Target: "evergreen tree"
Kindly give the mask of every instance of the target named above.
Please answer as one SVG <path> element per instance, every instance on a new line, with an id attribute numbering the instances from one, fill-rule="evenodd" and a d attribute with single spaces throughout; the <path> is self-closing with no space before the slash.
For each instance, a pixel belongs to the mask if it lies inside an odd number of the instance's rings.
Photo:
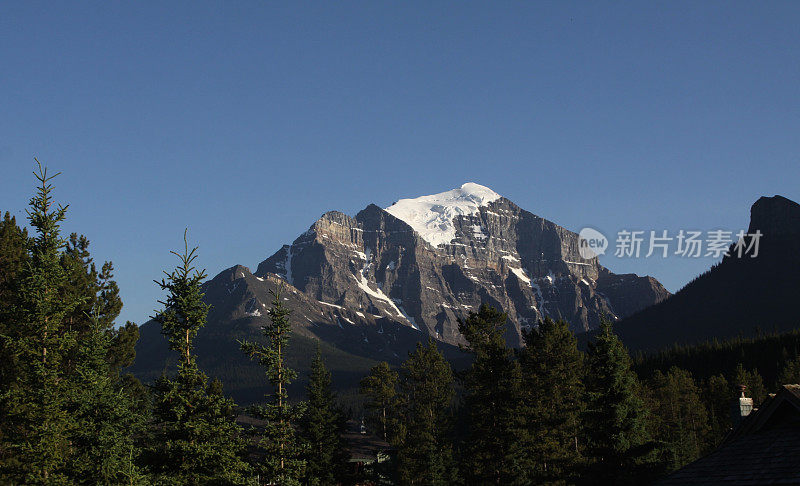
<path id="1" fill-rule="evenodd" d="M 779 387 L 786 384 L 800 384 L 800 357 L 796 357 L 795 359 L 787 361 L 782 369 L 778 379 L 778 385 Z"/>
<path id="2" fill-rule="evenodd" d="M 523 401 L 521 368 L 507 345 L 504 336 L 507 315 L 484 303 L 477 313 L 471 311 L 465 320 L 459 320 L 459 329 L 468 344 L 466 350 L 475 356 L 472 365 L 462 376 L 465 392 L 465 406 L 468 431 L 462 461 L 465 477 L 468 483 L 495 484 L 524 484 L 529 470 L 527 452 L 520 445 L 525 444 L 526 425 L 524 415 L 520 413 L 520 405 Z"/>
<path id="3" fill-rule="evenodd" d="M 600 484 L 621 484 L 641 482 L 645 480 L 642 475 L 647 473 L 645 466 L 649 466 L 648 457 L 652 447 L 646 428 L 647 414 L 641 395 L 641 388 L 636 376 L 631 369 L 631 358 L 622 343 L 614 332 L 610 321 L 603 319 L 596 340 L 588 347 L 585 385 L 586 389 L 586 407 L 583 426 L 587 440 L 586 455 L 591 462 L 587 477 Z"/>
<path id="4" fill-rule="evenodd" d="M 746 385 L 746 394 L 753 399 L 753 403 L 754 407 L 758 407 L 767 396 L 767 392 L 761 376 L 757 370 L 746 370 L 743 365 L 739 363 L 733 373 L 731 383 L 735 386 L 742 385 Z"/>
<path id="5" fill-rule="evenodd" d="M 401 484 L 412 485 L 450 485 L 455 479 L 455 472 L 450 445 L 447 436 L 450 424 L 452 399 L 454 394 L 452 369 L 449 364 L 438 350 L 433 339 L 429 338 L 427 347 L 418 342 L 415 350 L 402 365 L 402 376 L 400 387 L 403 399 L 402 408 L 407 431 L 399 450 L 399 475 Z"/>
<path id="6" fill-rule="evenodd" d="M 40 184 L 29 204 L 28 217 L 35 234 L 29 243 L 29 257 L 20 271 L 16 295 L 9 309 L 4 312 L 3 341 L 4 352 L 13 365 L 0 393 L 2 409 L 4 476 L 13 482 L 28 484 L 59 484 L 69 482 L 64 470 L 70 453 L 70 436 L 76 425 L 66 408 L 67 388 L 67 359 L 76 342 L 76 332 L 63 325 L 64 318 L 81 303 L 62 298 L 62 292 L 68 283 L 67 275 L 59 261 L 65 243 L 60 234 L 60 224 L 65 218 L 67 207 L 54 205 L 51 193 L 53 176 L 48 176 L 47 171 L 40 165 L 35 175 Z"/>
<path id="7" fill-rule="evenodd" d="M 264 405 L 251 407 L 251 413 L 267 422 L 260 443 L 264 453 L 264 458 L 258 469 L 270 482 L 282 485 L 298 484 L 304 474 L 306 464 L 303 458 L 303 449 L 296 430 L 296 425 L 303 414 L 304 404 L 293 406 L 289 403 L 287 387 L 296 376 L 295 372 L 285 364 L 285 353 L 291 333 L 289 318 L 290 310 L 285 308 L 281 299 L 281 289 L 275 292 L 270 291 L 273 297 L 272 305 L 268 312 L 270 324 L 261 328 L 267 340 L 267 345 L 246 341 L 240 343 L 243 352 L 264 367 L 268 380 L 274 391 L 271 395 L 267 395 L 268 402 Z"/>
<path id="8" fill-rule="evenodd" d="M 197 257 L 196 247 L 190 250 L 184 233 L 185 249 L 183 253 L 172 252 L 180 259 L 180 265 L 157 284 L 168 293 L 166 300 L 160 302 L 165 307 L 153 318 L 159 323 L 171 349 L 179 354 L 178 374 L 175 378 L 162 377 L 156 381 L 153 414 L 155 432 L 148 455 L 148 462 L 159 484 L 244 484 L 249 476 L 249 469 L 243 460 L 244 446 L 242 431 L 235 421 L 235 403 L 223 396 L 219 382 L 209 382 L 208 378 L 198 367 L 192 354 L 193 340 L 200 328 L 205 324 L 209 306 L 204 303 L 201 285 L 206 276 L 205 272 L 196 270 L 193 263 Z"/>
<path id="9" fill-rule="evenodd" d="M 111 336 L 106 359 L 110 367 L 114 372 L 118 372 L 132 365 L 136 356 L 135 346 L 139 338 L 139 327 L 133 322 L 127 321 L 125 325 L 106 332 Z M 133 375 L 126 374 L 129 378 Z"/>
<path id="10" fill-rule="evenodd" d="M 4 390 L 8 390 L 14 380 L 14 371 L 17 367 L 8 338 L 13 332 L 11 328 L 14 321 L 13 309 L 17 309 L 19 293 L 19 277 L 29 258 L 27 249 L 28 245 L 28 231 L 16 225 L 16 218 L 6 211 L 0 225 L 0 394 Z M 0 420 L 0 444 L 4 443 L 3 436 L 6 431 L 4 425 L 8 425 L 4 420 Z M 0 446 L 0 465 L 4 462 L 10 452 Z M 3 402 L 0 400 L 0 418 L 2 418 Z"/>
<path id="11" fill-rule="evenodd" d="M 114 321 L 121 311 L 122 302 L 119 296 L 119 289 L 113 278 L 113 263 L 105 262 L 98 271 L 89 251 L 89 241 L 87 237 L 72 233 L 66 243 L 65 250 L 61 257 L 61 263 L 68 275 L 70 285 L 64 289 L 65 299 L 81 302 L 66 318 L 68 325 L 82 334 L 96 331 L 97 327 L 103 331 L 111 331 Z"/>
<path id="12" fill-rule="evenodd" d="M 131 322 L 116 330 L 113 323 L 123 307 L 117 284 L 113 279 L 113 265 L 106 261 L 98 271 L 89 252 L 89 239 L 72 233 L 60 258 L 62 266 L 68 275 L 69 285 L 63 290 L 63 298 L 80 303 L 65 319 L 65 325 L 77 332 L 77 346 L 70 352 L 69 361 L 74 364 L 74 377 L 68 397 L 68 407 L 77 424 L 72 440 L 74 452 L 67 468 L 73 483 L 101 480 L 108 484 L 141 482 L 145 479 L 133 463 L 138 459 L 139 449 L 134 447 L 133 437 L 142 433 L 145 419 L 143 408 L 121 380 L 119 370 L 132 364 L 135 356 L 135 345 L 138 338 L 138 327 Z M 130 376 L 127 381 L 136 380 Z"/>
<path id="13" fill-rule="evenodd" d="M 37 195 L 31 200 L 29 219 L 38 236 L 30 240 L 7 214 L 0 228 L 0 291 L 3 301 L 0 329 L 3 360 L 0 383 L 0 409 L 3 434 L 2 461 L 7 478 L 31 484 L 67 482 L 71 484 L 137 482 L 142 476 L 133 464 L 136 457 L 132 439 L 142 422 L 141 416 L 119 382 L 118 369 L 109 360 L 113 341 L 123 332 L 113 330 L 113 321 L 122 306 L 116 285 L 111 279 L 111 263 L 105 264 L 101 275 L 84 264 L 88 259 L 88 241 L 83 237 L 80 255 L 75 252 L 77 236 L 65 242 L 60 236 L 60 224 L 66 213 L 66 207 L 53 207 L 51 178 L 40 165 L 36 176 L 40 184 Z M 99 285 L 86 285 L 91 280 Z M 127 345 L 133 347 L 135 339 Z"/>
<path id="14" fill-rule="evenodd" d="M 689 372 L 673 366 L 666 375 L 657 370 L 650 382 L 651 395 L 650 400 L 652 435 L 659 442 L 657 453 L 660 461 L 668 471 L 676 470 L 697 459 L 704 452 L 709 429 L 707 412 L 700 396 L 700 391 Z"/>
<path id="15" fill-rule="evenodd" d="M 707 442 L 707 448 L 710 449 L 719 445 L 731 428 L 731 403 L 734 397 L 733 391 L 726 378 L 722 374 L 714 376 L 711 376 L 706 383 L 704 399 L 708 413 L 709 419 L 710 433 Z"/>
<path id="16" fill-rule="evenodd" d="M 27 230 L 20 228 L 16 222 L 16 218 L 6 211 L 0 224 L 0 301 L 3 305 L 3 309 L 9 309 L 18 291 L 16 287 L 17 277 L 28 260 L 27 246 L 28 242 Z M 4 322 L 0 320 L 0 326 Z"/>
<path id="17" fill-rule="evenodd" d="M 70 438 L 73 452 L 66 467 L 72 484 L 146 484 L 145 475 L 135 464 L 139 458 L 139 448 L 134 445 L 134 438 L 142 434 L 144 426 L 144 416 L 132 397 L 120 383 L 118 375 L 108 362 L 108 351 L 111 347 L 114 335 L 106 331 L 100 320 L 95 318 L 93 328 L 88 329 L 77 347 L 75 354 L 75 376 L 67 393 L 67 406 L 77 426 Z"/>
<path id="18" fill-rule="evenodd" d="M 308 447 L 306 454 L 306 484 L 313 485 L 335 485 L 342 478 L 346 460 L 344 444 L 340 434 L 343 430 L 343 417 L 336 404 L 336 398 L 331 389 L 331 375 L 324 363 L 319 346 L 312 361 L 310 378 L 307 388 L 307 406 L 301 424 L 301 434 Z"/>
<path id="19" fill-rule="evenodd" d="M 398 397 L 397 393 L 398 373 L 392 370 L 387 362 L 381 362 L 370 370 L 369 374 L 360 380 L 360 393 L 366 396 L 365 408 L 367 413 L 366 420 L 368 425 L 372 427 L 386 442 L 396 445 L 402 440 L 401 424 L 398 418 Z"/>
<path id="20" fill-rule="evenodd" d="M 580 418 L 583 408 L 583 355 L 577 348 L 577 341 L 567 322 L 562 320 L 554 321 L 547 316 L 536 328 L 523 334 L 526 346 L 521 350 L 520 361 L 523 373 L 524 391 L 524 401 L 520 411 L 526 417 L 527 433 L 517 447 L 523 449 L 521 456 L 528 460 L 530 466 L 525 469 L 531 482 L 542 484 L 573 482 L 581 457 L 579 451 Z"/>

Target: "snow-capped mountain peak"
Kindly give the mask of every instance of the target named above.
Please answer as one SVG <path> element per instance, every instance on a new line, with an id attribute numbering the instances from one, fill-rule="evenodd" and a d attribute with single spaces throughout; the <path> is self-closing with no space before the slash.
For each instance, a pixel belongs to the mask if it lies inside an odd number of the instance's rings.
<path id="1" fill-rule="evenodd" d="M 401 199 L 386 209 L 387 212 L 411 226 L 422 238 L 435 247 L 449 243 L 457 236 L 453 220 L 458 216 L 473 215 L 479 213 L 479 208 L 497 200 L 502 197 L 489 188 L 475 183 L 469 182 L 464 184 L 459 188 L 437 194 L 408 199 Z"/>

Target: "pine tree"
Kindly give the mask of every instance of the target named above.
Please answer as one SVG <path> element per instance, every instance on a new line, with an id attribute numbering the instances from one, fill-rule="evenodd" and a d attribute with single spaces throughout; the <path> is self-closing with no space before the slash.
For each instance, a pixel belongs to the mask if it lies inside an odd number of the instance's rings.
<path id="1" fill-rule="evenodd" d="M 777 383 L 779 387 L 786 384 L 800 384 L 800 356 L 794 359 L 786 362 L 783 367 L 779 376 Z"/>
<path id="2" fill-rule="evenodd" d="M 67 392 L 67 406 L 76 424 L 74 431 L 70 437 L 73 453 L 70 457 L 66 468 L 71 484 L 147 484 L 142 470 L 136 466 L 140 452 L 139 447 L 134 445 L 134 439 L 143 433 L 145 418 L 138 406 L 119 380 L 118 372 L 108 362 L 108 351 L 112 346 L 114 334 L 107 331 L 100 319 L 95 317 L 93 327 L 88 329 L 77 347 L 75 354 L 75 375 Z"/>
<path id="3" fill-rule="evenodd" d="M 757 408 L 766 397 L 767 393 L 761 376 L 757 370 L 746 370 L 743 365 L 739 363 L 733 373 L 732 379 L 730 381 L 735 386 L 742 385 L 746 385 L 746 394 L 753 399 L 753 405 Z"/>
<path id="4" fill-rule="evenodd" d="M 26 483 L 73 484 L 101 481 L 108 484 L 137 482 L 142 477 L 133 463 L 135 457 L 132 436 L 141 424 L 141 417 L 119 382 L 118 370 L 109 359 L 112 341 L 123 333 L 113 330 L 113 321 L 122 306 L 116 285 L 111 279 L 111 264 L 106 262 L 101 276 L 88 265 L 88 241 L 83 237 L 81 252 L 75 252 L 77 236 L 65 241 L 60 236 L 60 225 L 66 214 L 66 207 L 52 205 L 52 176 L 40 165 L 36 176 L 40 185 L 27 214 L 37 237 L 30 239 L 7 214 L 0 229 L 1 291 L 3 302 L 0 329 L 3 355 L 0 410 L 2 414 L 2 464 L 7 479 Z"/>
<path id="5" fill-rule="evenodd" d="M 734 397 L 732 389 L 724 375 L 720 374 L 709 378 L 705 386 L 704 400 L 708 411 L 710 428 L 710 432 L 707 441 L 707 447 L 708 449 L 718 446 L 723 439 L 731 429 L 731 403 Z"/>
<path id="6" fill-rule="evenodd" d="M 175 378 L 162 377 L 156 381 L 153 414 L 155 432 L 147 458 L 156 480 L 160 484 L 244 484 L 249 476 L 249 469 L 243 460 L 244 444 L 242 431 L 235 421 L 235 403 L 223 396 L 219 382 L 209 382 L 208 378 L 198 367 L 192 351 L 194 338 L 205 323 L 209 307 L 203 300 L 201 285 L 206 276 L 205 272 L 194 269 L 197 247 L 190 250 L 184 233 L 184 253 L 171 252 L 179 258 L 180 265 L 157 284 L 168 293 L 166 300 L 160 302 L 165 307 L 153 318 L 159 323 L 171 349 L 179 354 L 178 374 Z"/>
<path id="7" fill-rule="evenodd" d="M 106 261 L 98 271 L 89 252 L 89 238 L 72 233 L 60 258 L 62 266 L 68 274 L 69 286 L 63 290 L 63 298 L 78 302 L 78 306 L 65 318 L 65 325 L 77 332 L 77 347 L 70 353 L 69 361 L 74 364 L 68 407 L 77 424 L 71 440 L 75 453 L 71 456 L 67 469 L 72 482 L 77 483 L 90 478 L 100 479 L 107 484 L 143 482 L 144 477 L 134 464 L 139 455 L 139 448 L 134 446 L 133 439 L 142 433 L 145 419 L 142 407 L 121 380 L 120 369 L 132 365 L 135 355 L 135 345 L 138 338 L 138 327 L 131 323 L 117 329 L 113 324 L 122 307 L 119 289 L 113 278 L 113 265 Z"/>
<path id="8" fill-rule="evenodd" d="M 67 207 L 54 205 L 52 197 L 52 176 L 40 165 L 35 175 L 40 184 L 34 197 L 30 199 L 28 217 L 35 234 L 29 243 L 29 258 L 20 271 L 16 297 L 4 316 L 8 321 L 4 327 L 3 347 L 13 366 L 0 394 L 3 430 L 4 474 L 10 481 L 28 484 L 60 484 L 69 481 L 63 470 L 70 454 L 70 435 L 76 426 L 65 406 L 67 386 L 67 356 L 76 344 L 76 332 L 63 325 L 64 319 L 79 303 L 62 298 L 61 292 L 68 284 L 67 275 L 59 261 L 65 243 L 60 234 L 60 224 L 65 218 Z"/>
<path id="9" fill-rule="evenodd" d="M 572 482 L 581 458 L 579 451 L 580 417 L 583 410 L 583 356 L 577 347 L 577 341 L 567 322 L 562 320 L 555 321 L 547 317 L 536 328 L 523 334 L 525 345 L 520 356 L 524 386 L 524 403 L 521 410 L 526 419 L 526 435 L 517 447 L 524 449 L 522 456 L 528 458 L 529 466 L 526 471 L 531 481 L 541 484 Z"/>
<path id="10" fill-rule="evenodd" d="M 267 395 L 268 402 L 261 406 L 253 406 L 250 413 L 267 422 L 260 443 L 264 453 L 264 458 L 258 469 L 264 477 L 275 484 L 286 485 L 298 484 L 304 473 L 306 465 L 303 459 L 303 448 L 298 437 L 296 426 L 303 414 L 304 404 L 293 406 L 289 403 L 287 387 L 297 375 L 285 362 L 285 353 L 291 333 L 289 318 L 290 310 L 285 308 L 281 299 L 281 289 L 275 292 L 270 291 L 273 297 L 272 305 L 268 312 L 270 324 L 261 328 L 267 340 L 266 346 L 259 343 L 244 341 L 240 343 L 243 352 L 264 367 L 268 380 L 274 391 L 271 395 Z"/>
<path id="11" fill-rule="evenodd" d="M 449 485 L 455 480 L 455 472 L 451 450 L 447 436 L 450 425 L 452 400 L 454 394 L 452 369 L 438 349 L 433 339 L 429 338 L 427 347 L 418 342 L 415 350 L 402 365 L 402 376 L 400 387 L 403 398 L 402 409 L 403 419 L 407 427 L 407 432 L 400 446 L 399 455 L 399 475 L 401 484 L 410 485 Z"/>
<path id="12" fill-rule="evenodd" d="M 586 477 L 601 484 L 620 484 L 642 482 L 645 466 L 650 466 L 648 456 L 653 448 L 646 429 L 647 414 L 641 395 L 641 387 L 635 374 L 631 369 L 631 358 L 622 343 L 614 332 L 610 321 L 603 319 L 596 340 L 588 347 L 585 385 L 586 389 L 586 409 L 584 414 L 583 427 L 587 440 L 586 455 L 592 463 Z"/>
<path id="13" fill-rule="evenodd" d="M 110 331 L 113 327 L 114 321 L 119 314 L 122 307 L 122 302 L 119 296 L 119 289 L 113 278 L 113 266 L 112 262 L 105 262 L 98 271 L 89 251 L 89 243 L 88 237 L 72 233 L 66 243 L 65 250 L 61 257 L 61 263 L 68 275 L 71 284 L 64 290 L 65 298 L 81 302 L 66 319 L 69 326 L 82 334 L 95 331 L 99 326 L 99 330 Z"/>
<path id="14" fill-rule="evenodd" d="M 652 434 L 659 444 L 657 451 L 660 461 L 668 471 L 676 470 L 700 457 L 704 451 L 709 431 L 708 415 L 700 396 L 700 391 L 689 372 L 673 366 L 666 374 L 656 371 L 650 381 L 650 401 Z"/>
<path id="15" fill-rule="evenodd" d="M 0 224 L 0 301 L 3 305 L 3 309 L 9 309 L 18 291 L 16 287 L 17 277 L 28 260 L 27 246 L 28 242 L 27 230 L 20 228 L 16 222 L 16 218 L 6 211 Z M 4 321 L 0 320 L 0 326 Z"/>
<path id="16" fill-rule="evenodd" d="M 17 308 L 19 295 L 19 278 L 29 259 L 28 250 L 28 235 L 26 230 L 17 226 L 16 219 L 6 211 L 0 225 L 0 394 L 12 385 L 17 365 L 12 354 L 12 344 L 7 337 L 11 336 L 14 319 L 13 309 Z M 0 400 L 0 444 L 4 443 L 3 436 L 6 432 L 4 425 L 10 425 L 3 419 L 3 402 Z M 0 445 L 0 465 L 4 463 L 10 453 Z"/>
<path id="17" fill-rule="evenodd" d="M 519 407 L 523 400 L 521 369 L 505 342 L 504 333 L 507 315 L 485 304 L 480 307 L 479 313 L 471 312 L 465 320 L 459 320 L 459 329 L 469 346 L 465 349 L 475 356 L 471 366 L 463 375 L 462 379 L 465 391 L 465 404 L 468 432 L 461 461 L 466 482 L 474 484 L 525 484 L 529 465 L 526 451 L 518 446 L 525 443 L 525 417 L 519 413 Z"/>
<path id="18" fill-rule="evenodd" d="M 402 439 L 402 432 L 398 418 L 398 397 L 397 393 L 398 373 L 392 370 L 387 362 L 381 362 L 370 370 L 369 374 L 360 381 L 360 393 L 366 396 L 365 408 L 367 413 L 366 422 L 387 442 L 397 446 Z"/>
<path id="19" fill-rule="evenodd" d="M 321 351 L 318 345 L 316 353 L 312 361 L 310 378 L 307 388 L 307 406 L 301 422 L 301 435 L 308 448 L 305 456 L 307 465 L 306 472 L 306 484 L 313 485 L 335 485 L 342 478 L 346 460 L 344 444 L 340 434 L 343 430 L 343 417 L 336 404 L 336 397 L 331 388 L 331 375 L 326 367 L 321 355 Z"/>

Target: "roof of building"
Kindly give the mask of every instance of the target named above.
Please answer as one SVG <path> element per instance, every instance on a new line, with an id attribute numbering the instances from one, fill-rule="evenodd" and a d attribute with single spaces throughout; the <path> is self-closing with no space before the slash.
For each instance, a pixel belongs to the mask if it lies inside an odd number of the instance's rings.
<path id="1" fill-rule="evenodd" d="M 759 410 L 752 413 L 727 436 L 722 445 L 709 454 L 670 475 L 657 484 L 663 485 L 682 484 L 726 484 L 749 485 L 784 484 L 800 484 L 800 385 L 784 385 L 780 391 L 764 403 Z"/>

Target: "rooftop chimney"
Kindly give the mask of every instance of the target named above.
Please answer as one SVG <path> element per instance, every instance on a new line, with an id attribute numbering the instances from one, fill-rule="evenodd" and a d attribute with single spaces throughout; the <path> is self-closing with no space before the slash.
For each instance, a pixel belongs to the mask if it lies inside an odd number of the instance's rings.
<path id="1" fill-rule="evenodd" d="M 733 421 L 734 425 L 740 422 L 743 418 L 748 416 L 753 410 L 753 399 L 745 396 L 746 385 L 740 384 L 738 388 L 740 395 L 734 402 L 732 408 Z"/>

